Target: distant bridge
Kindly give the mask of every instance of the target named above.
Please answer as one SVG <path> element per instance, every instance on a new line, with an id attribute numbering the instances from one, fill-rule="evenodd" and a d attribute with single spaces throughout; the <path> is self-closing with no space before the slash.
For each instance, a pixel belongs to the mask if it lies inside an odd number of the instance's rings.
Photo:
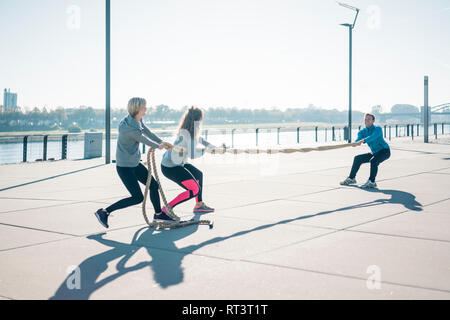
<path id="1" fill-rule="evenodd" d="M 450 103 L 446 103 L 444 104 L 443 104 L 436 106 L 430 108 L 432 114 L 450 114 Z"/>
<path id="2" fill-rule="evenodd" d="M 380 118 L 387 118 L 406 117 L 414 117 L 419 119 L 423 118 L 423 113 L 421 112 L 417 112 L 415 113 L 389 113 L 379 114 Z M 430 108 L 431 115 L 450 115 L 450 103 L 444 103 L 446 104 L 441 104 Z"/>

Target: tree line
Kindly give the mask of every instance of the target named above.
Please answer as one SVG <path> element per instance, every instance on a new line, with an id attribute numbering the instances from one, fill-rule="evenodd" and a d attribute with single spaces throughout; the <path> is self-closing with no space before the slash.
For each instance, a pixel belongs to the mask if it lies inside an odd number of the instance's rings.
<path id="1" fill-rule="evenodd" d="M 77 108 L 67 109 L 60 107 L 50 111 L 45 108 L 41 110 L 37 108 L 27 111 L 17 110 L 0 113 L 0 131 L 40 131 L 67 130 L 74 132 L 81 130 L 98 129 L 105 129 L 105 110 L 85 106 L 81 106 Z M 348 120 L 348 112 L 344 111 L 323 109 L 310 105 L 306 108 L 289 108 L 285 110 L 273 109 L 264 109 L 212 108 L 205 110 L 204 124 L 249 124 L 315 122 L 335 124 L 345 124 Z M 144 121 L 157 128 L 166 127 L 177 124 L 187 107 L 181 109 L 173 109 L 166 105 L 160 105 L 153 107 L 148 107 Z M 116 128 L 122 118 L 127 115 L 127 109 L 111 109 L 111 128 Z M 419 112 L 418 108 L 413 106 L 397 105 L 398 112 Z M 359 111 L 352 111 L 353 123 L 362 123 L 365 114 Z M 379 116 L 381 109 L 377 106 L 372 109 Z"/>

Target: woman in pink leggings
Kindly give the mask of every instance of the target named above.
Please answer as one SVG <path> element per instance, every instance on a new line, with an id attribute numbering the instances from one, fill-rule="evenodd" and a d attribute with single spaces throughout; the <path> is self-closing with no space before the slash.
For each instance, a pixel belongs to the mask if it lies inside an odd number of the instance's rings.
<path id="1" fill-rule="evenodd" d="M 202 199 L 203 179 L 203 175 L 201 171 L 191 164 L 187 163 L 188 158 L 194 159 L 203 155 L 206 149 L 204 148 L 198 149 L 196 144 L 200 143 L 207 148 L 216 148 L 199 136 L 200 130 L 200 125 L 203 118 L 203 113 L 201 109 L 194 107 L 190 107 L 185 113 L 181 119 L 177 137 L 173 146 L 184 148 L 184 152 L 177 152 L 170 150 L 165 153 L 162 160 L 161 166 L 162 174 L 179 185 L 186 190 L 173 199 L 169 204 L 172 209 L 179 204 L 195 197 L 196 204 L 192 212 L 199 214 L 212 212 L 215 210 L 207 206 Z M 167 208 L 162 208 L 161 220 L 167 220 L 168 212 Z"/>

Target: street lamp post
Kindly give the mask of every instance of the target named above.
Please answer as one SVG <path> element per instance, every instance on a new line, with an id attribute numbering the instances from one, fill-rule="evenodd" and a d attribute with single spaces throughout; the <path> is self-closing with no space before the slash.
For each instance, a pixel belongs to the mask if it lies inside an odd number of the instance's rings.
<path id="1" fill-rule="evenodd" d="M 353 24 L 340 24 L 343 26 L 348 27 L 349 31 L 349 104 L 348 125 L 348 142 L 351 143 L 352 139 L 352 31 L 354 27 L 359 13 L 359 9 L 355 7 L 350 6 L 346 4 L 338 2 L 338 4 L 346 8 L 356 11 L 355 19 L 354 20 Z"/>
<path id="2" fill-rule="evenodd" d="M 424 109 L 423 107 L 424 113 L 424 143 L 428 143 L 429 141 L 429 121 L 430 123 L 429 116 L 428 97 L 428 88 L 429 80 L 428 76 L 425 76 L 424 79 Z"/>
<path id="3" fill-rule="evenodd" d="M 111 148 L 111 137 L 110 114 L 110 0 L 106 0 L 106 13 L 105 11 L 106 19 L 106 37 L 105 41 L 106 61 L 106 90 L 105 121 L 105 163 L 108 164 L 111 162 L 111 157 L 110 152 Z"/>

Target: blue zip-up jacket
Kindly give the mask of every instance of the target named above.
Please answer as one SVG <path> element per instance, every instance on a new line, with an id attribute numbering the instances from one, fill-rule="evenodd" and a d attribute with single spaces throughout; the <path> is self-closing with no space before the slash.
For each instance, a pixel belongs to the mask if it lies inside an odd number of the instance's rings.
<path id="1" fill-rule="evenodd" d="M 374 154 L 384 149 L 388 149 L 390 148 L 386 141 L 385 140 L 384 141 L 382 128 L 380 126 L 372 125 L 372 126 L 368 128 L 366 127 L 358 132 L 358 136 L 355 142 L 357 142 L 363 139 L 367 144 L 371 150 L 372 154 Z"/>

